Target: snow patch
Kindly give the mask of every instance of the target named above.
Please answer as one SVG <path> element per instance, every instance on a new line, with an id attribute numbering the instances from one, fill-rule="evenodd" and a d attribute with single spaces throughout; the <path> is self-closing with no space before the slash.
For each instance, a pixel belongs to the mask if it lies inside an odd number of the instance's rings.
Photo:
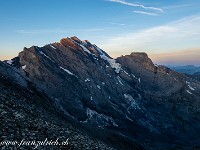
<path id="1" fill-rule="evenodd" d="M 76 76 L 77 78 L 79 78 L 75 75 L 70 71 L 60 66 L 60 70 L 61 69 L 69 74 L 73 76 Z"/>
<path id="2" fill-rule="evenodd" d="M 187 93 L 192 94 L 189 90 L 186 90 Z"/>
<path id="3" fill-rule="evenodd" d="M 190 82 L 186 81 L 186 83 L 188 86 L 190 90 L 194 91 L 195 90 L 195 86 L 194 88 L 192 87 Z"/>
<path id="4" fill-rule="evenodd" d="M 91 95 L 90 100 L 93 101 L 93 97 Z"/>
<path id="5" fill-rule="evenodd" d="M 133 122 L 133 120 L 126 115 L 126 117 L 128 120 Z"/>
<path id="6" fill-rule="evenodd" d="M 124 73 L 130 77 L 130 76 L 124 69 L 123 71 Z"/>
<path id="7" fill-rule="evenodd" d="M 53 45 L 50 45 L 51 48 L 56 49 Z"/>
<path id="8" fill-rule="evenodd" d="M 90 54 L 92 54 L 84 45 L 86 45 L 84 42 L 83 45 L 78 43 L 76 41 L 72 40 L 72 41 L 78 45 L 86 52 Z"/>
<path id="9" fill-rule="evenodd" d="M 158 67 L 159 65 L 158 64 L 154 64 L 154 66 Z"/>
<path id="10" fill-rule="evenodd" d="M 131 74 L 135 79 L 136 77 L 136 76 L 132 74 Z"/>
<path id="11" fill-rule="evenodd" d="M 115 69 L 115 72 L 118 73 L 120 72 L 121 68 L 121 64 L 117 63 L 116 64 L 116 60 L 108 57 L 109 56 L 106 56 L 104 52 L 99 48 L 96 46 L 95 46 L 97 51 L 100 53 L 100 57 L 105 60 L 110 64 L 111 68 Z"/>
<path id="12" fill-rule="evenodd" d="M 87 45 L 87 41 L 86 40 L 82 40 L 83 45 Z"/>
<path id="13" fill-rule="evenodd" d="M 22 65 L 22 69 L 25 70 L 26 66 L 25 64 L 23 67 Z"/>
<path id="14" fill-rule="evenodd" d="M 51 58 L 41 51 L 39 49 L 39 52 L 40 54 L 45 56 L 47 58 L 51 60 L 53 60 Z"/>
<path id="15" fill-rule="evenodd" d="M 110 74 L 106 74 L 110 77 L 112 76 Z"/>
<path id="16" fill-rule="evenodd" d="M 121 85 L 125 85 L 122 83 L 122 79 L 118 76 L 117 77 L 118 81 Z"/>
<path id="17" fill-rule="evenodd" d="M 130 108 L 131 107 L 135 109 L 141 109 L 136 102 L 133 97 L 129 94 L 124 94 L 125 99 L 129 100 L 130 104 Z"/>
<path id="18" fill-rule="evenodd" d="M 90 80 L 91 79 L 87 78 L 86 77 L 85 82 L 90 82 Z"/>
<path id="19" fill-rule="evenodd" d="M 190 82 L 188 81 L 186 81 L 186 84 L 190 84 Z"/>
<path id="20" fill-rule="evenodd" d="M 53 62 L 54 62 L 52 59 L 43 52 L 37 47 L 36 48 L 39 52 L 40 54 L 45 56 L 47 58 Z"/>
<path id="21" fill-rule="evenodd" d="M 88 54 L 92 54 L 86 47 L 80 44 L 79 44 L 85 52 L 90 53 Z"/>
<path id="22" fill-rule="evenodd" d="M 190 90 L 194 91 L 196 89 L 194 88 L 190 85 L 187 86 L 191 89 Z"/>
<path id="23" fill-rule="evenodd" d="M 8 59 L 7 64 L 12 65 L 13 61 L 14 60 L 9 60 Z"/>
<path id="24" fill-rule="evenodd" d="M 102 81 L 102 85 L 105 85 L 104 81 L 103 83 Z"/>
<path id="25" fill-rule="evenodd" d="M 106 61 L 110 64 L 111 68 L 115 69 L 115 72 L 118 73 L 120 72 L 121 68 L 121 64 L 115 62 L 117 61 L 114 59 L 112 59 L 108 57 L 104 54 L 102 55 L 100 55 L 102 59 L 106 60 Z"/>
<path id="26" fill-rule="evenodd" d="M 101 88 L 98 84 L 97 87 L 98 89 L 102 89 Z"/>
<path id="27" fill-rule="evenodd" d="M 103 52 L 100 48 L 95 45 L 94 45 L 97 51 L 101 54 L 103 54 Z"/>

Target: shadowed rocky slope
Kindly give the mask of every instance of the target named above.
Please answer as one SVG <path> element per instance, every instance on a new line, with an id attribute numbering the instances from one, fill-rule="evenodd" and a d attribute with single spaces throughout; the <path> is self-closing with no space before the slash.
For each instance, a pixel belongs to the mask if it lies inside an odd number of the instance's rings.
<path id="1" fill-rule="evenodd" d="M 196 81 L 200 81 L 200 72 L 198 72 L 191 75 L 187 75 L 190 76 L 192 78 L 198 80 Z"/>
<path id="2" fill-rule="evenodd" d="M 200 125 L 199 107 L 200 103 L 200 83 L 184 75 L 171 70 L 163 66 L 155 66 L 151 60 L 145 53 L 131 53 L 130 55 L 122 56 L 116 59 L 112 59 L 107 53 L 88 41 L 82 41 L 76 37 L 61 39 L 59 43 L 48 44 L 43 47 L 34 46 L 30 48 L 26 48 L 15 58 L 7 62 L 12 66 L 14 72 L 11 76 L 18 76 L 22 76 L 34 84 L 34 87 L 50 98 L 53 104 L 52 108 L 58 110 L 58 114 L 63 114 L 67 120 L 72 120 L 72 124 L 81 126 L 87 132 L 93 134 L 97 137 L 113 147 L 117 149 L 154 149 L 175 148 L 179 147 L 186 148 L 194 148 L 198 146 L 200 140 L 198 136 Z M 27 86 L 22 79 L 22 85 Z M 42 101 L 46 104 L 48 102 Z"/>
<path id="3" fill-rule="evenodd" d="M 68 144 L 61 146 L 38 146 L 37 150 L 38 149 L 69 149 L 73 150 L 78 149 L 96 149 L 98 146 L 102 149 L 113 149 L 102 142 L 98 139 L 93 136 L 86 134 L 79 126 L 80 130 L 72 126 L 72 124 L 65 118 L 63 114 L 59 113 L 49 97 L 37 89 L 35 87 L 29 80 L 18 74 L 18 71 L 5 64 L 1 62 L 0 63 L 0 117 L 1 121 L 0 128 L 0 141 L 6 141 L 6 140 L 19 142 L 23 140 L 30 141 L 36 140 L 37 141 L 44 141 L 47 137 L 49 141 L 54 140 L 60 139 L 57 141 L 60 143 L 69 139 Z M 32 149 L 36 146 L 12 146 L 0 145 L 1 149 Z"/>

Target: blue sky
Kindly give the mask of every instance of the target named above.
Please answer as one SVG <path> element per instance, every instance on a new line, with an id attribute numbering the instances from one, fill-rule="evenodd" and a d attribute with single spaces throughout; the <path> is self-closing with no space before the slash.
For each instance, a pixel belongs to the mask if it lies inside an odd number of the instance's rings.
<path id="1" fill-rule="evenodd" d="M 62 38 L 73 36 L 75 35 L 81 39 L 87 39 L 108 52 L 113 57 L 129 54 L 134 51 L 144 51 L 148 53 L 155 63 L 166 64 L 191 64 L 200 65 L 200 1 L 196 0 L 147 0 L 63 0 L 1 0 L 0 5 L 0 35 L 0 60 L 9 59 L 15 56 L 26 47 L 34 45 L 42 46 L 46 44 L 58 41 Z"/>

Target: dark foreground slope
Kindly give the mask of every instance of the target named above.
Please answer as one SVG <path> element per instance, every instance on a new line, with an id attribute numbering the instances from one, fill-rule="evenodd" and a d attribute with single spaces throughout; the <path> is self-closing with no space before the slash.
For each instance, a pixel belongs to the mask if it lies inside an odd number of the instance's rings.
<path id="1" fill-rule="evenodd" d="M 0 62 L 0 118 L 1 122 L 0 127 L 0 141 L 18 141 L 19 143 L 23 140 L 28 141 L 43 141 L 46 139 L 56 141 L 57 139 L 60 144 L 65 141 L 68 143 L 61 146 L 38 146 L 37 150 L 38 149 L 73 149 L 71 150 L 80 149 L 96 149 L 97 147 L 101 149 L 114 149 L 102 143 L 99 139 L 87 134 L 83 130 L 79 130 L 73 126 L 66 119 L 62 113 L 58 113 L 50 99 L 43 93 L 35 88 L 33 84 L 28 80 L 21 76 L 18 71 L 12 68 L 6 64 Z M 0 144 L 0 149 L 34 149 L 35 146 L 24 146 L 10 145 Z"/>
<path id="2" fill-rule="evenodd" d="M 145 53 L 133 53 L 130 55 L 120 57 L 116 59 L 112 59 L 108 54 L 88 41 L 82 41 L 75 37 L 62 39 L 60 42 L 46 45 L 43 47 L 34 46 L 30 48 L 25 48 L 19 55 L 11 61 L 7 61 L 13 68 L 17 68 L 18 72 L 29 80 L 44 94 L 48 95 L 59 114 L 64 114 L 67 120 L 72 120 L 72 124 L 84 128 L 85 132 L 93 134 L 101 140 L 117 149 L 154 149 L 185 148 L 194 148 L 199 146 L 200 140 L 198 133 L 200 129 L 200 83 L 184 75 L 171 70 L 163 66 L 155 66 Z"/>

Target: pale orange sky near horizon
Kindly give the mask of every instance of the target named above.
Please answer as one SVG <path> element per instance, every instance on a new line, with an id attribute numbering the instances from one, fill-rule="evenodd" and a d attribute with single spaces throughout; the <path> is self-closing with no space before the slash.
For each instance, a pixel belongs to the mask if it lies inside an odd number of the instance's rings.
<path id="1" fill-rule="evenodd" d="M 200 49 L 195 49 L 191 50 L 188 50 L 178 51 L 167 53 L 153 54 L 149 54 L 149 56 L 153 61 L 153 62 L 158 64 L 177 65 L 193 65 L 200 66 Z"/>
<path id="2" fill-rule="evenodd" d="M 168 65 L 193 65 L 200 66 L 200 47 L 199 49 L 195 49 L 187 50 L 177 51 L 161 53 L 154 53 L 146 52 L 151 60 L 155 63 L 153 64 Z M 128 54 L 123 54 L 123 52 L 119 52 L 115 53 L 111 53 L 111 56 L 115 58 L 120 56 L 123 55 L 130 55 Z M 138 51 L 134 51 L 132 52 L 136 52 Z"/>
<path id="3" fill-rule="evenodd" d="M 187 50 L 177 51 L 166 53 L 147 53 L 149 57 L 155 64 L 168 65 L 189 65 L 194 64 L 192 65 L 200 66 L 200 49 L 190 49 L 192 50 Z M 5 60 L 9 60 L 19 55 L 17 54 L 19 53 L 14 53 L 10 54 L 2 54 L 0 55 L 0 59 L 1 61 Z M 123 52 L 113 52 L 111 53 L 107 53 L 114 58 L 119 57 L 122 55 L 130 55 Z"/>
<path id="4" fill-rule="evenodd" d="M 5 60 L 9 60 L 17 56 L 18 54 L 15 55 L 14 53 L 12 54 L 0 54 L 0 59 L 1 61 Z M 1 53 L 1 52 L 0 51 L 0 53 Z"/>

